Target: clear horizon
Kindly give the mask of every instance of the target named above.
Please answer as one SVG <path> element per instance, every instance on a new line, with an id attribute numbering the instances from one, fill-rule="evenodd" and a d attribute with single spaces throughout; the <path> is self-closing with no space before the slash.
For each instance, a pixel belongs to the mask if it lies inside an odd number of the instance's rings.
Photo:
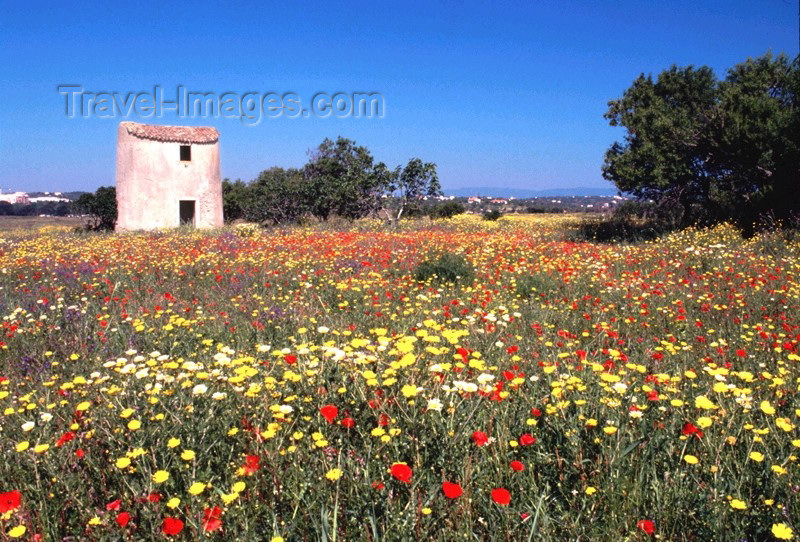
<path id="1" fill-rule="evenodd" d="M 300 167 L 323 138 L 345 136 L 369 148 L 375 158 L 393 167 L 415 157 L 437 163 L 444 188 L 495 187 L 532 190 L 612 187 L 600 174 L 604 151 L 625 133 L 603 119 L 608 101 L 619 97 L 640 73 L 655 75 L 673 65 L 710 65 L 720 79 L 735 64 L 768 51 L 798 55 L 798 3 L 781 0 L 757 2 L 674 2 L 664 6 L 633 1 L 603 5 L 587 2 L 492 5 L 488 7 L 468 2 L 415 3 L 378 9 L 374 4 L 350 3 L 333 9 L 318 3 L 303 11 L 291 6 L 242 3 L 221 9 L 210 3 L 165 7 L 163 3 L 144 2 L 131 9 L 103 3 L 2 5 L 0 41 L 3 67 L 0 95 L 0 189 L 30 191 L 84 191 L 114 184 L 116 137 L 119 121 L 215 126 L 220 132 L 222 177 L 249 180 L 270 166 Z M 168 100 L 180 86 L 199 92 L 246 94 L 293 93 L 307 106 L 316 93 L 379 93 L 384 101 L 383 118 L 291 117 L 265 118 L 253 126 L 236 118 L 184 118 L 168 113 L 160 118 L 133 115 L 101 118 L 68 117 L 59 85 L 78 85 L 88 92 L 134 93 L 163 88 Z"/>

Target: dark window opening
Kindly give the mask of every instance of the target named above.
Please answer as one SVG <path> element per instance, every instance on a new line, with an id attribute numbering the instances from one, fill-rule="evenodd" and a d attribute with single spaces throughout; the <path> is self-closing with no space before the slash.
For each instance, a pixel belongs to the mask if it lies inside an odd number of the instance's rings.
<path id="1" fill-rule="evenodd" d="M 180 224 L 195 227 L 195 201 L 187 200 L 181 200 L 179 203 L 179 208 Z"/>
<path id="2" fill-rule="evenodd" d="M 181 145 L 180 148 L 180 160 L 183 161 L 191 161 L 191 146 L 189 145 Z"/>

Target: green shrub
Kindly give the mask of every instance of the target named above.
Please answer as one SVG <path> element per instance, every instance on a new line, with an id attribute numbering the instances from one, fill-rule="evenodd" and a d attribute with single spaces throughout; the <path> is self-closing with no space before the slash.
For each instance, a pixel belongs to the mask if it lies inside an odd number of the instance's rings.
<path id="1" fill-rule="evenodd" d="M 431 255 L 415 267 L 414 276 L 418 282 L 447 283 L 470 282 L 475 278 L 475 270 L 471 263 L 462 255 L 443 252 Z"/>
<path id="2" fill-rule="evenodd" d="M 483 213 L 483 219 L 489 221 L 496 221 L 503 216 L 501 212 L 498 210 L 494 209 Z"/>
<path id="3" fill-rule="evenodd" d="M 647 202 L 629 201 L 620 205 L 612 214 L 589 218 L 585 220 L 579 225 L 577 234 L 578 240 L 585 240 L 603 242 L 636 242 L 651 240 L 678 229 L 682 226 L 682 215 L 679 208 Z"/>
<path id="4" fill-rule="evenodd" d="M 114 229 L 117 218 L 117 212 L 116 191 L 114 186 L 109 187 L 100 187 L 94 194 L 90 193 L 84 193 L 76 200 L 75 205 L 81 212 L 90 215 L 89 220 L 84 228 L 91 231 L 106 231 Z"/>
<path id="5" fill-rule="evenodd" d="M 465 208 L 462 203 L 455 201 L 447 201 L 431 206 L 430 213 L 431 218 L 435 219 L 439 218 L 446 219 L 452 218 L 454 216 L 465 212 Z"/>

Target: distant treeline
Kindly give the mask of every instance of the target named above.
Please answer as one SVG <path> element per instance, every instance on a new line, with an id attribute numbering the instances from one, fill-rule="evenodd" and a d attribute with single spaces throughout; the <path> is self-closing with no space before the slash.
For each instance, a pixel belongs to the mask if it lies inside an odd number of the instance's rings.
<path id="1" fill-rule="evenodd" d="M 435 163 L 424 162 L 419 158 L 413 158 L 405 165 L 391 169 L 382 162 L 376 161 L 369 150 L 346 138 L 340 137 L 335 140 L 326 139 L 310 153 L 310 160 L 300 169 L 275 167 L 262 171 L 257 178 L 249 182 L 224 180 L 222 188 L 225 221 L 244 220 L 269 226 L 301 221 L 307 218 L 325 221 L 334 216 L 351 220 L 373 215 L 392 221 L 399 221 L 402 217 L 422 212 L 424 199 L 440 196 L 441 192 Z M 447 208 L 448 213 L 456 210 Z"/>
<path id="2" fill-rule="evenodd" d="M 21 204 L 17 203 L 13 204 L 6 202 L 0 202 L 0 216 L 37 216 L 41 215 L 58 216 L 65 216 L 79 213 L 73 202 L 58 202 L 48 201 L 46 202 L 35 202 L 28 204 Z"/>

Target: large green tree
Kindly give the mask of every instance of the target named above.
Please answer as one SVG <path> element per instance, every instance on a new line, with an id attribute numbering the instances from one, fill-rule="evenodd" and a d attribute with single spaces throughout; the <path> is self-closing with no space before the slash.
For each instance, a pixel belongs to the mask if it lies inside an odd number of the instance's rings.
<path id="1" fill-rule="evenodd" d="M 676 209 L 683 223 L 732 220 L 747 228 L 761 215 L 769 213 L 784 219 L 800 209 L 793 199 L 787 197 L 798 180 L 798 140 L 800 133 L 798 118 L 798 61 L 790 62 L 785 55 L 767 55 L 749 60 L 730 69 L 724 81 L 718 81 L 710 67 L 671 67 L 655 79 L 641 74 L 619 99 L 610 102 L 606 117 L 611 125 L 627 128 L 624 141 L 614 143 L 606 153 L 602 174 L 621 190 L 642 199 L 653 199 L 665 208 Z"/>
<path id="2" fill-rule="evenodd" d="M 751 59 L 732 68 L 719 88 L 719 112 L 712 136 L 713 144 L 712 150 L 718 173 L 717 187 L 719 200 L 725 198 L 723 208 L 729 213 L 736 213 L 746 228 L 761 216 L 785 219 L 800 211 L 800 198 L 796 197 L 800 189 L 800 56 L 792 63 L 784 54 L 776 57 L 766 55 L 756 59 Z"/>
<path id="3" fill-rule="evenodd" d="M 312 154 L 304 169 L 303 196 L 309 211 L 316 217 L 325 221 L 332 215 L 353 219 L 364 217 L 380 209 L 382 196 L 386 191 L 392 179 L 392 172 L 381 162 L 376 162 L 367 147 L 359 146 L 350 139 L 340 137 L 335 141 L 326 138 Z"/>

